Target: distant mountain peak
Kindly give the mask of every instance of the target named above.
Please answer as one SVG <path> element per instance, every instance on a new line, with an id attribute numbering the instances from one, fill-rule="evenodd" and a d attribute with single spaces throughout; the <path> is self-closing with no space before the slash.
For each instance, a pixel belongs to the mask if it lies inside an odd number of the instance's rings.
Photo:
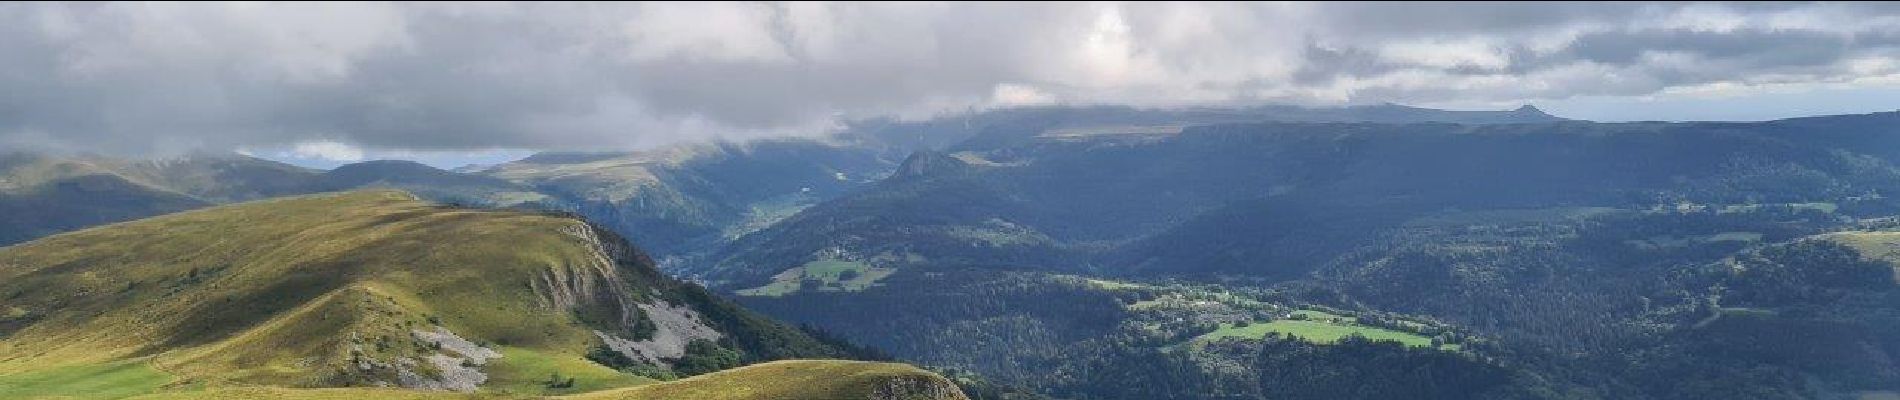
<path id="1" fill-rule="evenodd" d="M 1551 115 L 1536 107 L 1530 104 L 1526 104 L 1512 111 L 1514 113 L 1541 116 L 1551 116 Z"/>
<path id="2" fill-rule="evenodd" d="M 890 178 L 895 179 L 904 179 L 962 171 L 971 168 L 969 164 L 946 153 L 934 151 L 918 151 L 909 156 L 897 169 Z"/>
<path id="3" fill-rule="evenodd" d="M 338 170 L 355 169 L 382 169 L 387 170 L 391 169 L 412 170 L 440 171 L 440 169 L 419 162 L 408 160 L 387 159 L 383 160 L 371 160 L 347 164 L 337 167 Z"/>
<path id="4" fill-rule="evenodd" d="M 536 153 L 515 162 L 529 164 L 580 164 L 601 161 L 629 156 L 631 152 L 622 152 L 600 151 L 596 152 L 584 151 L 545 151 Z"/>

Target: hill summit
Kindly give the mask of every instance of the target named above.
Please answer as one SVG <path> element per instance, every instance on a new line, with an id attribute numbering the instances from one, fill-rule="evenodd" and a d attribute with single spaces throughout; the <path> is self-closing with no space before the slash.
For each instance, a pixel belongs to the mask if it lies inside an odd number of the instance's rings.
<path id="1" fill-rule="evenodd" d="M 276 199 L 210 208 L 72 232 L 3 248 L 0 256 L 0 376 L 92 376 L 115 370 L 153 383 L 133 393 L 169 388 L 238 386 L 345 387 L 381 386 L 540 395 L 620 387 L 652 380 L 608 367 L 663 377 L 693 375 L 771 359 L 846 357 L 846 350 L 734 306 L 693 285 L 661 276 L 647 256 L 619 237 L 576 218 L 555 214 L 456 208 L 424 202 L 404 191 L 373 190 Z"/>

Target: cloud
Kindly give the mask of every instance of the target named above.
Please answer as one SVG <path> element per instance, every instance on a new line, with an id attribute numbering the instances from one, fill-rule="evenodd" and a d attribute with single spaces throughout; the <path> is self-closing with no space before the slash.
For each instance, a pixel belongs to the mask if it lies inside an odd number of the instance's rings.
<path id="1" fill-rule="evenodd" d="M 838 117 L 907 116 L 1027 104 L 1125 104 L 1151 107 L 1272 103 L 1323 104 L 1390 102 L 1431 105 L 1481 105 L 1755 90 L 1793 85 L 1894 81 L 1900 67 L 1900 8 L 1889 4 L 1821 3 L 1013 3 L 662 3 L 640 4 L 558 3 L 290 3 L 0 3 L 0 145 L 82 148 L 125 153 L 277 147 L 326 158 L 394 149 L 426 151 L 639 148 L 687 140 L 818 133 L 837 127 Z"/>
<path id="2" fill-rule="evenodd" d="M 295 144 L 290 151 L 290 155 L 294 157 L 334 161 L 351 162 L 363 160 L 365 152 L 361 149 L 347 144 L 330 141 L 316 141 L 314 142 L 303 142 Z"/>

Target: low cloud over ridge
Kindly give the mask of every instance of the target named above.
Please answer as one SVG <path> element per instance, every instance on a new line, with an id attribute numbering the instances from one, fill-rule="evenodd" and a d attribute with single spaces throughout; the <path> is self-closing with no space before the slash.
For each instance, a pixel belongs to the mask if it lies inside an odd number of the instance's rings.
<path id="1" fill-rule="evenodd" d="M 1892 4 L 1820 3 L 1293 4 L 1177 3 L 922 4 L 846 3 L 489 4 L 361 3 L 341 4 L 0 3 L 0 146 L 37 146 L 131 153 L 335 143 L 362 148 L 433 150 L 635 148 L 686 140 L 822 132 L 842 118 L 888 115 L 924 116 L 949 111 L 1023 104 L 1126 104 L 1151 107 L 1277 103 L 1325 105 L 1378 102 L 1418 104 L 1511 104 L 1589 96 L 1645 96 L 1663 93 L 1745 91 L 1754 87 L 1797 84 L 1894 84 L 1900 75 L 1900 8 Z"/>

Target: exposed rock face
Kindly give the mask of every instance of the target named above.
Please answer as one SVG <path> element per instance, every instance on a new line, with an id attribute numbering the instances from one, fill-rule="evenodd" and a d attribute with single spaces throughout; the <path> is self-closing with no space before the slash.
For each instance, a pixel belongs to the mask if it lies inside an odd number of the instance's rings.
<path id="1" fill-rule="evenodd" d="M 684 305 L 674 305 L 660 299 L 648 304 L 635 303 L 633 289 L 616 269 L 621 262 L 640 256 L 623 242 L 602 234 L 596 227 L 578 224 L 562 233 L 581 239 L 594 256 L 589 262 L 546 270 L 533 284 L 545 306 L 561 310 L 578 310 L 582 309 L 607 310 L 617 321 L 597 321 L 619 324 L 615 327 L 652 326 L 651 334 L 633 338 L 623 337 L 607 330 L 593 331 L 608 347 L 630 358 L 644 361 L 657 366 L 667 366 L 665 359 L 676 359 L 685 355 L 687 345 L 696 340 L 717 340 L 725 336 L 706 323 L 696 310 Z"/>
<path id="2" fill-rule="evenodd" d="M 697 312 L 688 307 L 671 305 L 664 302 L 637 305 L 656 326 L 653 336 L 647 340 L 636 341 L 619 338 L 601 331 L 594 331 L 608 346 L 616 351 L 633 359 L 644 360 L 655 365 L 665 365 L 662 359 L 675 359 L 685 355 L 686 347 L 694 340 L 717 340 L 724 335 L 705 324 Z"/>
<path id="3" fill-rule="evenodd" d="M 399 359 L 396 365 L 396 377 L 398 386 L 406 388 L 428 390 L 444 390 L 462 392 L 472 392 L 487 379 L 487 375 L 472 367 L 463 367 L 460 362 L 460 358 L 450 357 L 440 354 L 431 354 L 421 359 L 435 370 L 436 377 L 429 377 L 418 371 L 418 362 L 412 358 Z"/>
<path id="4" fill-rule="evenodd" d="M 183 382 L 209 382 L 218 387 L 302 388 L 388 387 L 471 392 L 541 385 L 544 364 L 527 365 L 542 372 L 517 374 L 488 341 L 507 344 L 509 360 L 520 353 L 547 357 L 556 370 L 606 356 L 617 366 L 623 362 L 593 332 L 612 336 L 629 358 L 674 363 L 710 340 L 704 363 L 695 362 L 680 372 L 695 374 L 738 363 L 734 359 L 841 358 L 853 353 L 745 310 L 700 287 L 664 276 L 642 251 L 615 234 L 568 215 L 533 211 L 473 209 L 428 203 L 400 190 L 370 190 L 274 199 L 151 218 L 0 248 L 0 349 L 0 358 L 12 372 L 37 372 L 70 362 L 147 364 Z M 580 381 L 589 388 L 603 381 Z"/>
<path id="5" fill-rule="evenodd" d="M 352 353 L 356 354 L 354 365 L 357 369 L 378 376 L 373 382 L 374 386 L 388 387 L 392 385 L 387 379 L 393 378 L 395 386 L 413 389 L 473 392 L 489 379 L 487 374 L 478 369 L 492 360 L 503 356 L 497 351 L 477 345 L 442 327 L 431 330 L 413 330 L 412 335 L 420 342 L 433 344 L 435 352 L 411 357 L 397 357 L 390 361 L 384 361 L 368 356 L 361 356 L 365 349 L 360 345 L 352 345 Z"/>
<path id="6" fill-rule="evenodd" d="M 932 376 L 906 376 L 891 378 L 877 384 L 867 396 L 867 400 L 969 400 L 956 385 L 944 378 Z"/>
<path id="7" fill-rule="evenodd" d="M 592 258 L 583 263 L 566 265 L 544 271 L 533 284 L 534 289 L 543 301 L 543 305 L 557 310 L 572 310 L 582 307 L 612 307 L 618 312 L 622 323 L 632 324 L 639 315 L 632 312 L 628 299 L 631 288 L 618 272 L 614 257 L 627 250 L 619 248 L 621 244 L 602 239 L 592 226 L 577 224 L 563 230 L 564 234 L 580 239 L 590 251 Z"/>
<path id="8" fill-rule="evenodd" d="M 412 333 L 419 339 L 436 345 L 440 350 L 434 354 L 429 354 L 421 357 L 422 362 L 427 362 L 435 376 L 431 377 L 417 371 L 418 361 L 413 358 L 398 359 L 395 366 L 397 383 L 400 387 L 430 390 L 447 390 L 461 392 L 472 392 L 487 380 L 487 375 L 478 368 L 490 360 L 503 356 L 497 351 L 477 345 L 456 335 L 445 328 L 436 327 L 434 331 L 416 330 Z"/>
<path id="9" fill-rule="evenodd" d="M 434 331 L 416 330 L 412 332 L 417 338 L 427 342 L 436 344 L 442 350 L 450 352 L 454 355 L 464 358 L 476 365 L 484 365 L 488 360 L 503 357 L 499 352 L 476 344 L 456 335 L 447 329 L 439 326 Z"/>

